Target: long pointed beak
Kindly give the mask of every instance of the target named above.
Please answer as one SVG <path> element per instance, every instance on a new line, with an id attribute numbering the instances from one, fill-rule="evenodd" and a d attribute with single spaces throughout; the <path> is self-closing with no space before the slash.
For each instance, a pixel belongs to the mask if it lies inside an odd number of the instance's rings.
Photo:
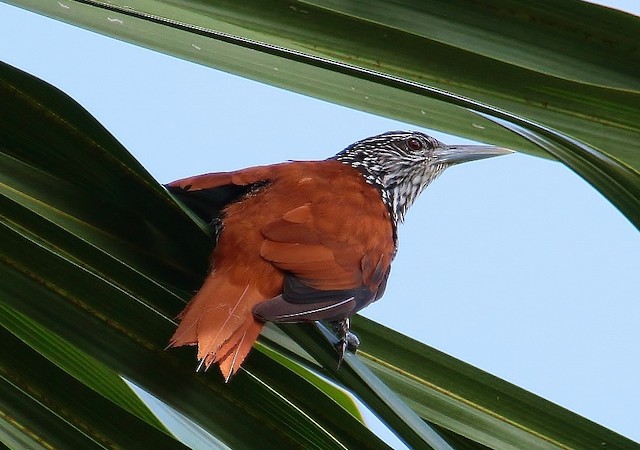
<path id="1" fill-rule="evenodd" d="M 434 162 L 452 165 L 504 155 L 513 153 L 513 150 L 501 147 L 480 145 L 451 145 L 437 148 L 433 151 Z"/>

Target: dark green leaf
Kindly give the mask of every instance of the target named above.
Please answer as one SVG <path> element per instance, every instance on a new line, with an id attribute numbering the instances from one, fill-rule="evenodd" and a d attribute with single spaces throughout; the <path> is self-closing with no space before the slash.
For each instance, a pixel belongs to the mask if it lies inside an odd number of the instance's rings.
<path id="1" fill-rule="evenodd" d="M 163 350 L 175 324 L 172 319 L 184 305 L 190 290 L 196 289 L 206 268 L 211 241 L 201 224 L 193 221 L 173 200 L 89 114 L 56 89 L 5 65 L 0 65 L 0 187 L 2 259 L 2 324 L 7 331 L 50 362 L 46 372 L 59 373 L 60 379 L 40 380 L 43 392 L 37 399 L 47 411 L 68 410 L 62 422 L 77 420 L 82 433 L 100 445 L 118 441 L 85 415 L 55 400 L 54 393 L 64 391 L 65 379 L 95 394 L 83 396 L 97 413 L 105 408 L 88 398 L 105 399 L 110 408 L 120 409 L 119 417 L 142 421 L 157 429 L 158 423 L 131 393 L 125 394 L 119 376 L 136 384 L 234 448 L 260 443 L 261 449 L 295 445 L 335 448 L 340 447 L 377 448 L 384 445 L 363 425 L 353 406 L 344 409 L 346 395 L 334 390 L 322 390 L 272 359 L 257 354 L 233 382 L 226 386 L 218 375 L 194 373 L 193 350 Z M 7 379 L 15 392 L 32 382 L 17 383 L 15 375 Z M 147 443 L 146 433 L 133 433 L 128 438 Z M 6 354 L 2 367 L 10 367 L 12 354 Z M 35 124 L 29 132 L 24 131 L 23 123 Z M 41 427 L 30 431 L 39 437 Z M 72 433 L 61 424 L 62 433 Z M 28 430 L 31 423 L 19 422 Z"/>
<path id="2" fill-rule="evenodd" d="M 123 1 L 71 0 L 70 7 L 61 7 L 56 0 L 10 0 L 15 4 L 100 32 L 207 65 L 348 106 L 528 152 L 540 153 L 540 149 L 473 111 L 504 119 L 535 133 L 545 129 L 553 132 L 573 155 L 562 160 L 610 199 L 636 226 L 640 226 L 640 197 L 637 191 L 640 167 L 640 97 L 639 56 L 640 18 L 580 1 L 544 0 L 531 5 L 511 0 L 479 2 L 432 0 L 387 3 L 380 0 L 294 2 L 226 1 L 213 3 L 194 0 L 141 0 Z M 602 172 L 621 169 L 628 174 L 621 180 L 601 176 Z M 574 160 L 598 159 L 598 163 L 584 165 Z"/>

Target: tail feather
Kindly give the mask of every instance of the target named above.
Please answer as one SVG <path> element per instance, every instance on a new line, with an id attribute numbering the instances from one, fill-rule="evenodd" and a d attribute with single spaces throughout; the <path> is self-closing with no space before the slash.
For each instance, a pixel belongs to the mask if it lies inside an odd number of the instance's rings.
<path id="1" fill-rule="evenodd" d="M 222 275 L 213 271 L 207 278 L 202 287 L 179 316 L 180 323 L 170 341 L 169 347 L 176 347 L 186 345 L 198 345 L 199 366 L 207 369 L 214 363 L 218 363 L 226 381 L 236 372 L 250 351 L 264 324 L 255 320 L 252 313 L 253 306 L 264 299 L 250 283 L 243 286 L 233 285 Z"/>
<path id="2" fill-rule="evenodd" d="M 219 363 L 220 369 L 226 381 L 237 371 L 244 360 L 247 356 L 260 333 L 265 323 L 256 320 L 250 315 L 244 323 L 219 350 L 218 354 L 220 358 L 216 357 L 217 362 Z"/>
<path id="3" fill-rule="evenodd" d="M 199 326 L 203 328 L 198 334 L 198 358 L 202 358 L 206 355 L 212 353 L 217 353 L 219 349 L 234 333 L 244 323 L 247 311 L 247 294 L 249 290 L 249 285 L 247 285 L 238 297 L 236 288 L 218 290 L 217 298 L 210 300 L 217 301 L 224 299 L 233 300 L 228 303 L 218 303 L 208 306 L 202 313 Z"/>

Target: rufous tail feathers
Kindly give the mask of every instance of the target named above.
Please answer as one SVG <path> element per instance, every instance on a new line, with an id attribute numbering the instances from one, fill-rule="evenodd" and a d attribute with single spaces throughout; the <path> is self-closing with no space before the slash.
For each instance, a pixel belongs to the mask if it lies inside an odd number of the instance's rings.
<path id="1" fill-rule="evenodd" d="M 214 363 L 218 363 L 226 382 L 237 371 L 248 354 L 265 323 L 256 320 L 252 313 L 253 305 L 265 299 L 250 283 L 242 286 L 233 285 L 224 276 L 217 274 L 215 269 L 207 278 L 201 288 L 178 317 L 181 321 L 170 341 L 169 347 L 176 347 L 186 345 L 198 345 L 197 358 L 201 361 L 198 367 L 207 369 Z"/>

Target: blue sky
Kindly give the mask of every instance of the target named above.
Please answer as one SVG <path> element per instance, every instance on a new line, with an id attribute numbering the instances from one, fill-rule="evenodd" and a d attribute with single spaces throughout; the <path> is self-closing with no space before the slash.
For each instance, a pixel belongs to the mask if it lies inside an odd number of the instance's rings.
<path id="1" fill-rule="evenodd" d="M 640 442 L 640 350 L 639 303 L 640 236 L 635 228 L 600 194 L 561 164 L 525 155 L 518 154 L 463 165 L 446 171 L 417 201 L 400 230 L 400 246 L 385 297 L 365 311 L 364 315 L 537 394 Z M 332 155 L 354 141 L 383 131 L 416 127 L 301 96 L 110 39 L 0 3 L 0 59 L 48 81 L 75 98 L 124 144 L 161 183 L 197 173 L 228 170 L 291 159 L 321 159 Z M 602 2 L 640 14 L 640 3 L 630 2 Z M 447 143 L 466 142 L 458 138 L 424 130 Z"/>

